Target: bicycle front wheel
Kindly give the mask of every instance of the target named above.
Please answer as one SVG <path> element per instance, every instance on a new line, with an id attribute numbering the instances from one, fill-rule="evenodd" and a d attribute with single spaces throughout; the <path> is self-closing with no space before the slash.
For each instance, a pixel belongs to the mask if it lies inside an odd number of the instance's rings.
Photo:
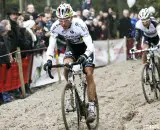
<path id="1" fill-rule="evenodd" d="M 79 130 L 79 121 L 80 123 L 79 115 L 78 106 L 75 95 L 75 91 L 71 84 L 66 84 L 66 85 L 63 90 L 61 98 L 61 107 L 63 119 L 65 127 L 66 130 Z"/>

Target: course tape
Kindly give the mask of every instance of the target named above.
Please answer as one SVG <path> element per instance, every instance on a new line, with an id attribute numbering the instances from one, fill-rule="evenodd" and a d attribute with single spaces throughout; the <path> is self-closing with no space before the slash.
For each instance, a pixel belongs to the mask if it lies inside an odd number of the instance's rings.
<path id="1" fill-rule="evenodd" d="M 4 55 L 0 55 L 0 58 L 11 55 L 11 54 L 18 53 L 31 52 L 33 52 L 47 49 L 47 47 L 43 48 L 35 49 L 28 50 L 16 51 L 14 51 L 10 53 Z"/>

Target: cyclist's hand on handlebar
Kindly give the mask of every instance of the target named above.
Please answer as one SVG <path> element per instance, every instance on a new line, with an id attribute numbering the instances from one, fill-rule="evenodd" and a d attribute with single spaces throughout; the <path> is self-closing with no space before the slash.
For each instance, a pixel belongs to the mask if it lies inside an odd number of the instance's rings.
<path id="1" fill-rule="evenodd" d="M 82 63 L 87 60 L 88 56 L 87 58 L 87 55 L 83 54 L 81 55 L 80 56 L 77 61 L 78 63 Z"/>
<path id="2" fill-rule="evenodd" d="M 133 52 L 137 50 L 137 47 L 135 46 L 130 50 Z"/>
<path id="3" fill-rule="evenodd" d="M 47 63 L 44 64 L 43 68 L 46 72 L 48 67 L 49 68 L 51 69 L 52 67 L 52 61 L 51 60 L 47 60 Z"/>

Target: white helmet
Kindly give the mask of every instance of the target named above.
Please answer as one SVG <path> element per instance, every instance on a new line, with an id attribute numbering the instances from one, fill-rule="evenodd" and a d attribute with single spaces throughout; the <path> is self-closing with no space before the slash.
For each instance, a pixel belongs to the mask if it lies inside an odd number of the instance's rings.
<path id="1" fill-rule="evenodd" d="M 70 4 L 63 3 L 61 4 L 60 4 L 56 11 L 56 16 L 59 18 L 67 18 L 73 16 L 73 10 L 71 6 L 70 5 Z"/>
<path id="2" fill-rule="evenodd" d="M 139 17 L 141 20 L 145 20 L 150 18 L 150 12 L 148 8 L 143 8 L 145 9 L 141 9 L 139 13 Z"/>

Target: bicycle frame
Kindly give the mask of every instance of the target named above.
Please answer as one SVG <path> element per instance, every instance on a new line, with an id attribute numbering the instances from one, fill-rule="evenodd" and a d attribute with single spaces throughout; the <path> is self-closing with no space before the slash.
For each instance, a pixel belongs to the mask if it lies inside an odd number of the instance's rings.
<path id="1" fill-rule="evenodd" d="M 78 64 L 80 65 L 73 65 L 73 67 L 71 68 L 69 68 L 68 79 L 68 83 L 71 83 L 72 85 L 72 86 L 76 87 L 76 82 L 75 84 L 74 77 L 75 75 L 79 75 L 80 81 L 81 86 L 83 82 L 84 84 L 85 80 L 85 77 L 83 72 L 83 68 L 82 64 Z"/>
<path id="2" fill-rule="evenodd" d="M 96 97 L 95 105 L 96 109 L 96 120 L 93 124 L 89 122 L 86 121 L 88 114 L 88 104 L 87 93 L 86 95 L 87 89 L 86 91 L 87 85 L 84 70 L 82 63 L 81 63 L 73 62 L 75 63 L 61 64 L 53 65 L 48 71 L 49 73 L 51 69 L 51 68 L 64 67 L 68 68 L 68 81 L 66 85 L 63 90 L 61 98 L 62 113 L 63 119 L 65 126 L 66 129 L 69 130 L 69 125 L 67 120 L 66 115 L 69 115 L 68 113 L 71 112 L 71 114 L 75 112 L 77 112 L 77 123 L 78 128 L 76 129 L 79 129 L 80 120 L 81 122 L 84 116 L 85 120 L 85 124 L 86 123 L 88 128 L 91 129 L 93 129 L 92 128 L 96 130 L 98 128 L 99 120 L 99 108 L 97 94 Z M 79 76 L 78 81 L 79 81 L 78 83 L 76 82 L 77 80 L 75 79 L 78 75 Z M 50 72 L 50 74 L 48 75 L 52 78 L 53 77 Z M 67 95 L 66 91 L 70 92 L 69 95 Z M 65 99 L 65 96 L 69 98 Z M 79 92 L 82 90 L 82 93 Z M 81 89 L 80 91 L 78 90 Z M 71 120 L 74 121 L 76 120 Z M 67 111 L 67 114 L 66 113 Z"/>
<path id="3" fill-rule="evenodd" d="M 79 95 L 80 93 L 78 92 L 78 88 L 76 87 L 81 87 L 80 90 L 81 88 L 83 92 L 84 92 L 85 83 L 86 83 L 85 75 L 83 71 L 83 67 L 82 64 L 78 64 L 80 65 L 74 65 L 73 68 L 69 68 L 68 79 L 68 83 L 71 84 L 71 85 L 73 88 L 75 92 L 76 96 L 76 97 L 78 101 L 77 103 L 79 104 L 80 110 L 80 115 L 82 116 L 86 116 L 84 111 L 86 110 L 84 110 L 85 106 L 84 108 L 85 98 L 85 93 L 82 94 L 84 95 L 79 96 L 81 95 Z M 75 76 L 78 75 L 80 80 L 79 83 L 79 85 L 76 84 L 74 78 L 75 80 Z"/>
<path id="4" fill-rule="evenodd" d="M 158 66 L 156 59 L 159 56 L 154 52 L 157 51 L 159 48 L 159 46 L 153 46 L 153 45 L 148 49 L 132 51 L 132 53 L 141 52 L 146 52 L 147 58 L 147 60 L 142 70 L 141 76 L 141 80 L 143 92 L 145 98 L 148 103 L 150 103 L 155 100 L 153 99 L 158 99 L 159 97 L 159 82 L 160 76 Z"/>

